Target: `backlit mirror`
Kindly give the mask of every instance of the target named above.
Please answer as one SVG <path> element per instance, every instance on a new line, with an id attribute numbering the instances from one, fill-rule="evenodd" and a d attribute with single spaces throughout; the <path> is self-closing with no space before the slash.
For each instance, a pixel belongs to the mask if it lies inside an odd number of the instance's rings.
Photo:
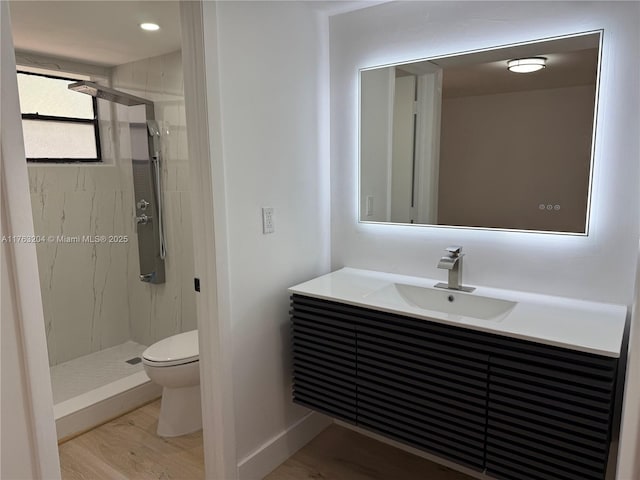
<path id="1" fill-rule="evenodd" d="M 588 232 L 589 207 L 601 36 L 600 31 L 360 70 L 360 183 L 359 196 L 360 222 L 370 222 L 488 228 L 583 234 Z M 520 74 L 517 69 L 536 70 Z"/>

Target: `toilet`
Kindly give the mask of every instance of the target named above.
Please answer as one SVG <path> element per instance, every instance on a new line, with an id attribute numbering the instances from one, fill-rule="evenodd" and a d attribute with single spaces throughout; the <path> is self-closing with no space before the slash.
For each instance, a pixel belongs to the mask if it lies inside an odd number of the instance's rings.
<path id="1" fill-rule="evenodd" d="M 151 381 L 163 387 L 161 410 L 158 423 L 157 434 L 163 437 L 171 437 L 183 435 L 202 429 L 202 418 L 200 392 L 198 334 L 197 330 L 187 332 L 178 334 L 157 342 L 146 349 L 142 355 L 142 361 L 146 372 Z"/>

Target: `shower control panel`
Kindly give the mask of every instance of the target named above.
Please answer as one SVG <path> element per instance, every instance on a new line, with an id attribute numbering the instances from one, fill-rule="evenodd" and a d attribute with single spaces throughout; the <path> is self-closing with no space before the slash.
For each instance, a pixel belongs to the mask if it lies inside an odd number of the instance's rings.
<path id="1" fill-rule="evenodd" d="M 130 131 L 135 202 L 135 212 L 134 217 L 136 226 L 138 249 L 140 281 L 150 284 L 160 284 L 165 282 L 165 267 L 163 247 L 161 241 L 163 237 L 161 200 L 162 190 L 159 175 L 158 161 L 153 160 L 155 150 L 154 143 L 158 140 L 150 135 L 147 122 L 155 116 L 150 108 L 145 111 L 140 107 L 130 107 L 130 119 L 135 119 L 139 121 L 129 121 L 129 127 Z"/>

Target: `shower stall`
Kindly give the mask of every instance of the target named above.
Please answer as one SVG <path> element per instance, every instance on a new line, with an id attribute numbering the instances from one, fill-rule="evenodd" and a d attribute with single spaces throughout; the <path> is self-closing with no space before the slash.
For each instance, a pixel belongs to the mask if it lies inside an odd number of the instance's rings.
<path id="1" fill-rule="evenodd" d="M 92 238 L 100 241 L 74 242 L 54 241 L 37 244 L 37 249 L 58 439 L 65 438 L 103 422 L 160 396 L 160 387 L 150 384 L 139 358 L 146 347 L 166 337 L 196 328 L 195 293 L 193 289 L 193 257 L 188 160 L 182 77 L 181 55 L 179 51 L 111 68 L 108 76 L 68 83 L 69 89 L 94 96 L 97 100 L 103 163 L 29 164 L 29 175 L 35 233 L 42 236 L 56 238 Z"/>

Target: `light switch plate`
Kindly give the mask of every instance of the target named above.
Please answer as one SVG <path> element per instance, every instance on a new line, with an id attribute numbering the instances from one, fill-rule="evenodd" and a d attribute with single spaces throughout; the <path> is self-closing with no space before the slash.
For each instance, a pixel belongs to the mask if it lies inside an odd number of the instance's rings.
<path id="1" fill-rule="evenodd" d="M 373 211 L 373 203 L 374 197 L 372 196 L 367 196 L 366 199 L 366 216 L 372 216 L 374 212 Z"/>
<path id="2" fill-rule="evenodd" d="M 274 233 L 275 229 L 274 222 L 274 207 L 262 207 L 262 216 L 263 234 Z"/>

